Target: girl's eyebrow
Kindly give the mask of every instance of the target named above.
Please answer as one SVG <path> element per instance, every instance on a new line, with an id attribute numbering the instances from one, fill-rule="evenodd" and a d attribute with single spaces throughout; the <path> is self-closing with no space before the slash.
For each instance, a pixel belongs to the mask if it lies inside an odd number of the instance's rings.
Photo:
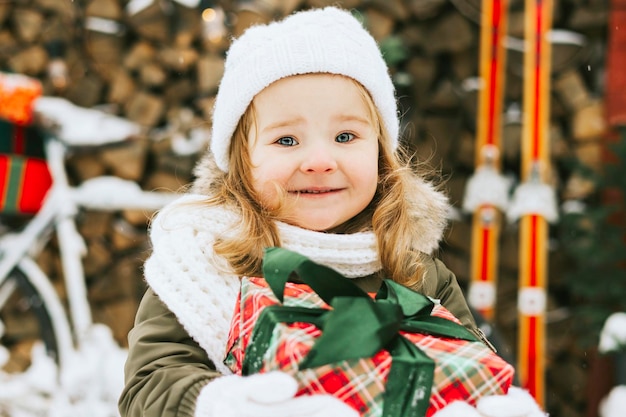
<path id="1" fill-rule="evenodd" d="M 294 126 L 302 123 L 306 120 L 302 117 L 295 117 L 287 119 L 280 120 L 263 127 L 260 132 L 265 132 L 270 131 L 281 128 Z"/>
<path id="2" fill-rule="evenodd" d="M 286 119 L 275 122 L 263 127 L 259 133 L 265 133 L 274 130 L 282 128 L 296 126 L 296 125 L 306 123 L 306 119 L 303 117 L 298 116 Z M 337 122 L 355 122 L 366 125 L 372 125 L 371 121 L 367 118 L 353 114 L 338 114 L 332 118 Z"/>
<path id="3" fill-rule="evenodd" d="M 336 116 L 333 118 L 340 122 L 353 122 L 351 121 L 357 122 L 362 124 L 371 125 L 371 121 L 367 118 L 363 117 L 353 114 L 340 114 Z"/>

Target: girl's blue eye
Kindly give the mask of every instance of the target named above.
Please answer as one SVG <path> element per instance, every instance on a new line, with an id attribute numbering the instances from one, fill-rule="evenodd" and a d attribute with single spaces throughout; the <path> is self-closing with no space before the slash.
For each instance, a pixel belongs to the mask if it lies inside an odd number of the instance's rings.
<path id="1" fill-rule="evenodd" d="M 355 135 L 351 133 L 346 132 L 342 132 L 344 133 L 340 133 L 336 138 L 336 141 L 341 143 L 345 143 L 350 142 L 353 138 L 354 140 Z"/>
<path id="2" fill-rule="evenodd" d="M 295 138 L 287 136 L 288 137 L 282 137 L 280 138 L 275 142 L 281 145 L 288 146 L 294 146 L 298 144 L 298 143 L 295 139 Z"/>

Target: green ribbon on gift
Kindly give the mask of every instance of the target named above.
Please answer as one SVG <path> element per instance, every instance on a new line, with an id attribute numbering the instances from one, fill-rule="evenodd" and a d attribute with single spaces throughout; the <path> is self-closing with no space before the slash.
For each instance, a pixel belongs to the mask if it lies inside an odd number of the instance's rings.
<path id="1" fill-rule="evenodd" d="M 300 369 L 313 368 L 346 360 L 372 357 L 382 349 L 386 349 L 393 358 L 384 394 L 383 417 L 424 416 L 428 407 L 434 376 L 435 362 L 413 343 L 400 334 L 399 330 L 474 341 L 479 341 L 471 332 L 461 325 L 443 318 L 430 316 L 435 303 L 427 297 L 386 278 L 374 300 L 347 278 L 332 269 L 314 262 L 302 255 L 280 248 L 267 248 L 263 262 L 264 277 L 278 301 L 283 302 L 285 285 L 294 274 L 320 296 L 332 309 L 314 308 L 278 305 L 270 306 L 263 309 L 253 330 L 242 367 L 243 375 L 259 372 L 262 366 L 262 359 L 270 343 L 273 329 L 277 323 L 305 322 L 313 324 L 322 330 L 322 334 L 316 341 L 308 354 L 299 365 Z"/>

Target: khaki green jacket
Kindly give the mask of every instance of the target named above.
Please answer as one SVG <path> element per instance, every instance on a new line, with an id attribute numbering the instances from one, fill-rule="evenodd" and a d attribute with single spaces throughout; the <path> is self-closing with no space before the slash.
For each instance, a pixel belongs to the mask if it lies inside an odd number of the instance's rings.
<path id="1" fill-rule="evenodd" d="M 220 375 L 206 353 L 189 335 L 179 323 L 176 317 L 159 299 L 150 288 L 146 293 L 139 307 L 134 327 L 129 334 L 129 355 L 125 369 L 125 388 L 119 400 L 119 408 L 122 417 L 182 417 L 193 416 L 195 401 L 201 389 L 209 382 Z M 438 260 L 434 259 L 428 262 L 422 292 L 426 295 L 439 300 L 449 310 L 468 328 L 484 339 L 482 333 L 478 330 L 455 276 Z M 380 284 L 380 279 L 362 278 L 353 280 L 365 291 L 375 291 Z"/>

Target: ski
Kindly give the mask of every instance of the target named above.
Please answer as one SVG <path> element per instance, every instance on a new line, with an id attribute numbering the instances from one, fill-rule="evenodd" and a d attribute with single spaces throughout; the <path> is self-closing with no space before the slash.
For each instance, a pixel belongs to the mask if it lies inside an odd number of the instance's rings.
<path id="1" fill-rule="evenodd" d="M 493 320 L 495 311 L 498 263 L 499 252 L 498 247 L 502 215 L 501 211 L 505 209 L 508 198 L 508 183 L 501 175 L 501 133 L 505 68 L 506 60 L 505 40 L 508 20 L 508 0 L 482 0 L 481 12 L 479 70 L 479 84 L 475 155 L 475 172 L 469 180 L 464 199 L 464 210 L 472 212 L 470 275 L 468 301 L 486 320 Z"/>
<path id="2" fill-rule="evenodd" d="M 551 173 L 549 148 L 551 48 L 547 35 L 551 27 L 553 0 L 525 0 L 525 30 L 522 145 L 521 183 L 517 188 L 508 214 L 514 219 L 519 218 L 519 275 L 518 304 L 519 320 L 517 362 L 517 369 L 521 385 L 543 406 L 545 401 L 545 357 L 546 345 L 545 316 L 547 297 L 548 222 L 557 221 L 556 199 L 553 188 L 548 184 Z"/>

